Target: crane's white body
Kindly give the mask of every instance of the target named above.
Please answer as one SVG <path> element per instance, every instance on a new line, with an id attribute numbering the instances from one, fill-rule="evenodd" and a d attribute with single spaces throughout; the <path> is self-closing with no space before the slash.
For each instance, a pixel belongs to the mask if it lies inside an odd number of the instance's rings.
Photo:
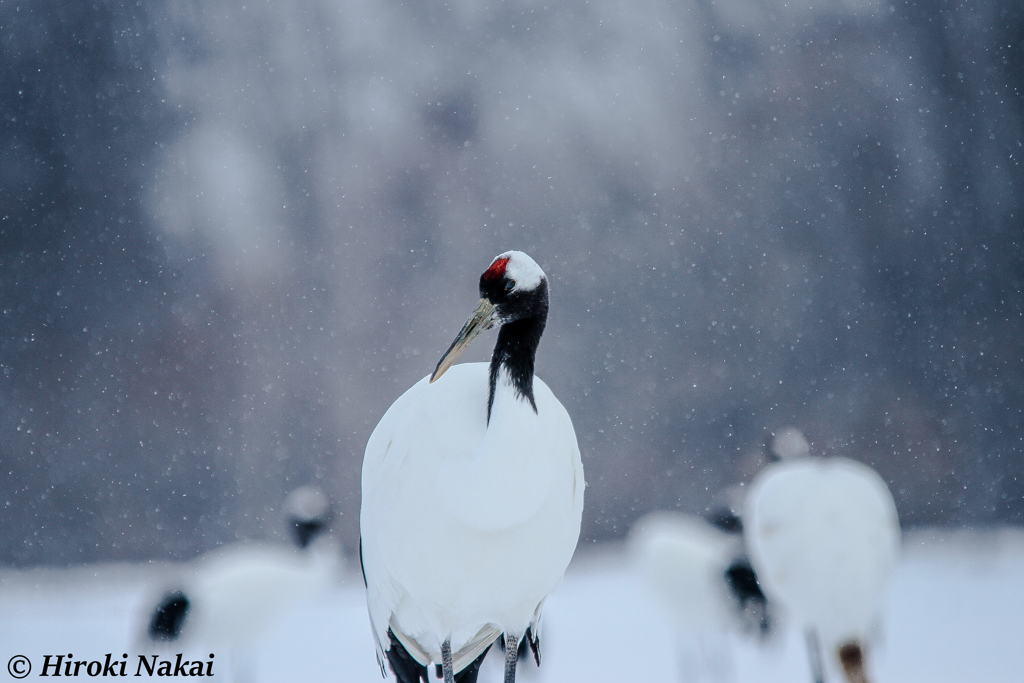
<path id="1" fill-rule="evenodd" d="M 426 377 L 403 394 L 385 414 L 367 442 L 362 473 L 361 538 L 370 617 L 382 664 L 389 628 L 420 664 L 441 663 L 441 643 L 449 637 L 456 672 L 477 657 L 501 632 L 521 636 L 531 624 L 537 633 L 543 600 L 561 579 L 578 542 L 585 485 L 580 454 L 571 421 L 563 406 L 539 378 L 532 380 L 537 411 L 513 390 L 502 368 L 499 373 L 489 424 L 487 418 L 489 383 L 487 363 L 454 365 L 432 385 Z"/>
<path id="2" fill-rule="evenodd" d="M 768 465 L 754 480 L 746 505 L 747 541 L 752 562 L 766 592 L 786 607 L 799 622 L 818 631 L 827 652 L 846 642 L 865 642 L 881 612 L 883 600 L 898 563 L 901 536 L 896 507 L 887 485 L 873 469 L 856 461 L 840 458 L 804 458 Z"/>

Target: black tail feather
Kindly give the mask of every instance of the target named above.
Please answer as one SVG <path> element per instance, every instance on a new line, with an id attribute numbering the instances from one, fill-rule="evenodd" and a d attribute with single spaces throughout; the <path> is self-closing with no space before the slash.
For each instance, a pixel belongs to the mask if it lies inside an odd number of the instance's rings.
<path id="1" fill-rule="evenodd" d="M 476 659 L 461 671 L 456 674 L 454 678 L 456 683 L 476 683 L 482 662 L 491 647 L 489 645 Z"/>
<path id="2" fill-rule="evenodd" d="M 389 665 L 398 683 L 430 683 L 426 666 L 422 665 L 414 659 L 396 637 L 390 628 L 388 634 L 390 643 L 386 653 Z"/>
<path id="3" fill-rule="evenodd" d="M 528 627 L 526 631 L 524 641 L 528 642 L 533 653 L 536 664 L 539 668 L 541 662 L 540 643 L 539 637 L 533 631 L 532 627 Z"/>
<path id="4" fill-rule="evenodd" d="M 388 634 L 390 644 L 386 654 L 389 665 L 396 678 L 398 683 L 429 683 L 428 668 L 414 659 L 396 637 L 390 628 Z M 482 662 L 489 650 L 489 645 L 476 659 L 460 671 L 455 673 L 454 677 L 455 683 L 476 683 Z M 443 678 L 442 670 L 440 665 L 435 665 L 435 676 L 439 679 Z"/>

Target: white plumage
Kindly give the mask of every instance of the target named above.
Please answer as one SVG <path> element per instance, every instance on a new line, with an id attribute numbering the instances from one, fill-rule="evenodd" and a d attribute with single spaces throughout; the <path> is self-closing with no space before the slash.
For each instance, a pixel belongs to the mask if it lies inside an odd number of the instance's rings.
<path id="1" fill-rule="evenodd" d="M 895 504 L 886 484 L 871 467 L 845 458 L 796 458 L 769 465 L 754 480 L 746 504 L 747 539 L 751 558 L 766 592 L 785 606 L 800 623 L 818 634 L 828 656 L 837 656 L 850 680 L 866 680 L 862 655 L 874 623 L 879 619 L 883 601 L 898 562 L 901 536 Z"/>
<path id="2" fill-rule="evenodd" d="M 547 312 L 547 281 L 539 267 L 521 251 L 498 256 L 481 278 L 481 304 L 440 363 L 432 379 L 424 378 L 401 396 L 385 414 L 367 442 L 362 472 L 361 549 L 369 612 L 382 669 L 388 661 L 399 680 L 426 675 L 419 667 L 445 661 L 444 646 L 450 646 L 452 661 L 446 679 L 466 670 L 462 680 L 475 680 L 476 668 L 466 669 L 502 634 L 512 649 L 525 634 L 539 639 L 539 621 L 544 600 L 561 578 L 576 546 L 582 514 L 584 483 L 580 454 L 569 415 L 544 383 L 533 376 L 533 358 Z M 473 363 L 448 367 L 479 332 L 495 322 L 503 324 L 491 364 Z M 415 661 L 411 671 L 396 670 L 397 647 L 389 632 Z"/>

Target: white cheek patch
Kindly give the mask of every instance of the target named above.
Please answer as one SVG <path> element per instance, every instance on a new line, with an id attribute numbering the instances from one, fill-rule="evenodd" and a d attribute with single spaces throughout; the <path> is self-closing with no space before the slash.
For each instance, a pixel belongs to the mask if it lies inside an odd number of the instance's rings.
<path id="1" fill-rule="evenodd" d="M 526 253 L 519 251 L 508 251 L 498 256 L 495 260 L 503 258 L 509 259 L 505 269 L 505 276 L 515 281 L 516 285 L 514 291 L 527 291 L 536 288 L 545 276 L 544 272 L 536 262 Z"/>

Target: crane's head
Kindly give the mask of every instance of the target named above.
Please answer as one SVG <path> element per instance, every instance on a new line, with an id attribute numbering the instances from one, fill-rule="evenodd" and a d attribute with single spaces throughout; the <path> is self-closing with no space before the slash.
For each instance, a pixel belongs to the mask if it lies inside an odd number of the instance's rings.
<path id="1" fill-rule="evenodd" d="M 456 362 L 463 352 L 479 334 L 497 324 L 504 325 L 528 318 L 546 319 L 548 303 L 547 279 L 543 271 L 531 257 L 520 251 L 508 251 L 496 257 L 480 277 L 479 288 L 481 297 L 476 309 L 439 362 L 429 381 L 434 381 Z"/>

